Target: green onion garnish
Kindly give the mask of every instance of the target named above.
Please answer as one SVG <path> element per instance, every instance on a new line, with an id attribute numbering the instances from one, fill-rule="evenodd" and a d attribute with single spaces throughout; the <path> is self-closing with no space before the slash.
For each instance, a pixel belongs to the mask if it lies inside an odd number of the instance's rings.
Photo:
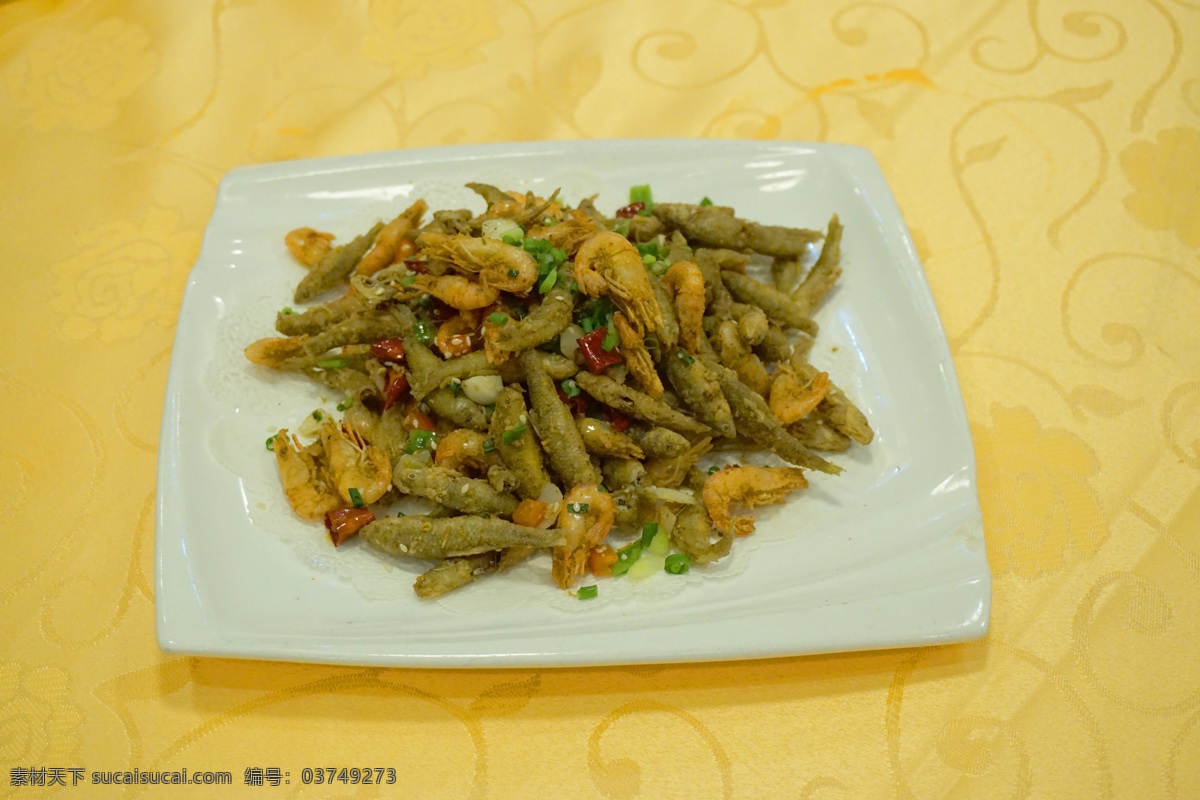
<path id="1" fill-rule="evenodd" d="M 653 202 L 651 189 L 649 185 L 639 185 L 631 187 L 630 192 L 630 203 L 643 202 L 647 210 L 653 206 Z"/>
<path id="2" fill-rule="evenodd" d="M 461 379 L 456 378 L 452 378 L 449 385 L 449 388 L 453 396 L 457 397 L 461 395 L 463 391 L 461 383 Z"/>
<path id="3" fill-rule="evenodd" d="M 643 524 L 642 533 L 641 544 L 643 548 L 648 547 L 658 532 L 659 527 L 657 523 L 653 522 L 647 522 Z"/>
<path id="4" fill-rule="evenodd" d="M 675 553 L 666 557 L 664 564 L 664 569 L 667 573 L 677 575 L 685 573 L 690 569 L 690 559 L 685 553 Z"/>
<path id="5" fill-rule="evenodd" d="M 413 333 L 416 339 L 423 344 L 428 344 L 434 340 L 436 332 L 432 323 L 424 320 L 418 320 L 413 327 Z"/>
<path id="6" fill-rule="evenodd" d="M 486 417 L 490 420 L 495 410 L 495 403 L 491 404 L 487 404 L 483 406 L 484 411 Z"/>
<path id="7" fill-rule="evenodd" d="M 396 516 L 399 517 L 404 517 L 405 515 L 405 513 L 401 511 L 402 512 L 397 512 Z"/>
<path id="8" fill-rule="evenodd" d="M 598 587 L 595 585 L 580 587 L 576 595 L 579 600 L 596 598 L 598 594 Z"/>
<path id="9" fill-rule="evenodd" d="M 349 360 L 342 358 L 335 358 L 317 361 L 318 368 L 327 370 L 338 369 L 346 367 L 349 365 Z"/>
<path id="10" fill-rule="evenodd" d="M 614 226 L 614 231 L 623 236 L 628 236 L 630 228 L 628 221 L 623 221 Z"/>
<path id="11" fill-rule="evenodd" d="M 292 308 L 288 307 L 284 307 L 280 313 L 284 315 L 291 315 L 295 314 Z"/>
<path id="12" fill-rule="evenodd" d="M 568 399 L 581 395 L 581 391 L 577 383 L 572 379 L 569 378 L 562 381 L 560 385 L 564 393 Z"/>
<path id="13" fill-rule="evenodd" d="M 348 489 L 348 493 L 355 508 L 361 508 L 364 504 L 361 492 L 356 488 L 352 487 Z"/>
<path id="14" fill-rule="evenodd" d="M 324 416 L 320 410 L 314 410 L 311 415 L 313 419 L 319 422 L 323 420 Z"/>
<path id="15" fill-rule="evenodd" d="M 501 236 L 501 241 L 512 246 L 522 246 L 523 237 L 513 232 L 508 232 Z"/>
<path id="16" fill-rule="evenodd" d="M 710 467 L 708 471 L 708 475 L 712 475 L 720 471 L 722 469 L 718 466 L 715 465 Z"/>
<path id="17" fill-rule="evenodd" d="M 501 326 L 505 325 L 508 320 L 508 315 L 500 312 L 495 312 L 488 315 L 488 320 L 493 323 Z"/>
<path id="18" fill-rule="evenodd" d="M 265 445 L 267 450 L 273 452 L 273 445 L 276 439 L 277 439 L 277 435 L 272 435 L 266 439 Z"/>
<path id="19" fill-rule="evenodd" d="M 545 294 L 553 288 L 558 279 L 558 272 L 556 267 L 552 267 L 547 273 L 545 277 L 541 282 L 539 286 L 539 291 L 541 294 Z"/>
<path id="20" fill-rule="evenodd" d="M 345 411 L 354 405 L 355 401 L 355 397 L 347 397 L 335 407 L 340 411 Z"/>
<path id="21" fill-rule="evenodd" d="M 597 486 L 597 490 L 603 493 L 609 493 L 609 490 L 603 485 L 601 484 Z"/>
<path id="22" fill-rule="evenodd" d="M 511 267 L 508 271 L 508 277 L 515 278 L 519 276 L 519 270 Z"/>
<path id="23" fill-rule="evenodd" d="M 585 503 L 573 503 L 571 504 L 567 504 L 567 509 L 570 513 L 583 514 L 588 513 L 591 504 Z"/>
<path id="24" fill-rule="evenodd" d="M 611 567 L 613 576 L 616 577 L 626 574 L 631 566 L 640 559 L 642 549 L 640 541 L 636 541 L 618 550 L 618 560 Z"/>
<path id="25" fill-rule="evenodd" d="M 409 433 L 408 441 L 405 450 L 407 454 L 415 454 L 417 451 L 425 449 L 434 449 L 435 433 L 431 431 L 419 430 L 414 430 Z"/>
<path id="26" fill-rule="evenodd" d="M 648 267 L 654 266 L 658 261 L 657 257 L 648 253 L 644 255 L 643 254 L 642 259 L 643 263 Z"/>
<path id="27" fill-rule="evenodd" d="M 522 422 L 513 428 L 506 431 L 502 434 L 502 441 L 505 445 L 510 444 L 523 436 L 526 432 L 526 425 Z"/>
<path id="28" fill-rule="evenodd" d="M 601 344 L 603 351 L 610 352 L 619 342 L 619 337 L 615 330 L 611 329 L 606 332 L 606 334 Z"/>
<path id="29" fill-rule="evenodd" d="M 415 284 L 416 280 L 416 275 L 410 274 L 401 277 L 400 281 L 402 285 L 407 286 L 411 286 Z"/>
<path id="30" fill-rule="evenodd" d="M 681 349 L 677 349 L 677 356 L 685 365 L 690 366 L 694 363 L 695 359 L 685 351 Z"/>
<path id="31" fill-rule="evenodd" d="M 485 439 L 482 444 L 482 448 L 484 453 L 489 453 L 494 452 L 496 448 L 493 439 Z"/>
<path id="32" fill-rule="evenodd" d="M 713 201 L 709 197 L 705 196 L 700 201 L 698 205 L 701 207 L 713 206 Z"/>

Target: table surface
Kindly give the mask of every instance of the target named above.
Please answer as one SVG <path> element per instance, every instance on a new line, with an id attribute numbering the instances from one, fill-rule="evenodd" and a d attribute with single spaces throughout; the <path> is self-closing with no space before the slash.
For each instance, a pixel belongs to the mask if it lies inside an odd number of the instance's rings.
<path id="1" fill-rule="evenodd" d="M 651 3 L 472 0 L 346 2 L 11 0 L 0 4 L 0 319 L 0 394 L 9 424 L 0 434 L 0 484 L 6 488 L 0 567 L 0 796 L 212 796 L 204 786 L 92 786 L 104 771 L 229 771 L 229 797 L 442 797 L 1171 798 L 1200 797 L 1200 233 L 1200 10 L 1193 0 L 937 3 L 663 0 Z M 947 332 L 974 439 L 993 591 L 991 633 L 981 642 L 928 648 L 744 662 L 616 668 L 453 671 L 322 666 L 168 656 L 155 644 L 153 583 L 155 474 L 161 410 L 179 303 L 223 174 L 248 163 L 461 143 L 628 137 L 694 137 L 823 141 L 863 145 L 876 155 L 909 225 Z M 302 785 L 304 768 L 393 767 L 395 785 Z"/>

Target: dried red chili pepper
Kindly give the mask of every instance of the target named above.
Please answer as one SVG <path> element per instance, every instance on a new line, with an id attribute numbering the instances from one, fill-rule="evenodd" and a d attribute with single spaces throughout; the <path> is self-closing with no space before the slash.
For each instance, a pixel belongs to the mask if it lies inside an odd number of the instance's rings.
<path id="1" fill-rule="evenodd" d="M 608 411 L 608 416 L 610 424 L 615 431 L 620 432 L 624 432 L 629 428 L 630 422 L 626 416 L 617 410 L 609 408 Z"/>
<path id="2" fill-rule="evenodd" d="M 603 348 L 603 343 L 607 335 L 606 327 L 601 327 L 578 339 L 578 347 L 585 357 L 589 371 L 593 374 L 601 374 L 608 367 L 621 362 L 623 360 L 618 347 L 614 346 L 610 351 Z"/>
<path id="3" fill-rule="evenodd" d="M 409 390 L 410 386 L 405 372 L 401 370 L 389 370 L 388 373 L 384 393 L 384 409 L 385 411 L 395 404 L 400 397 L 402 395 Z"/>
<path id="4" fill-rule="evenodd" d="M 337 546 L 356 534 L 363 527 L 370 522 L 376 520 L 374 515 L 368 508 L 340 508 L 326 513 L 324 521 L 334 545 Z"/>
<path id="5" fill-rule="evenodd" d="M 614 215 L 618 218 L 629 219 L 636 216 L 645 209 L 645 202 L 638 201 L 617 209 Z"/>
<path id="6" fill-rule="evenodd" d="M 382 338 L 371 344 L 370 351 L 373 356 L 383 362 L 388 363 L 401 364 L 405 363 L 405 350 L 402 340 L 395 338 Z"/>

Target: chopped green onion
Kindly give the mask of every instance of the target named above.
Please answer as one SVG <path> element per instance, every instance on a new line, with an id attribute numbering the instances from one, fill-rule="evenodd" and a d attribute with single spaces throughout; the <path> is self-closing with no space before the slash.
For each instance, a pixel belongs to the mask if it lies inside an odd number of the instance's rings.
<path id="1" fill-rule="evenodd" d="M 708 475 L 712 475 L 720 471 L 722 469 L 718 466 L 715 465 L 710 467 L 708 471 Z"/>
<path id="2" fill-rule="evenodd" d="M 488 320 L 493 323 L 501 326 L 505 325 L 508 320 L 508 315 L 500 312 L 495 312 L 488 315 Z"/>
<path id="3" fill-rule="evenodd" d="M 695 359 L 683 349 L 677 349 L 677 356 L 685 365 L 690 366 L 694 363 Z"/>
<path id="4" fill-rule="evenodd" d="M 342 358 L 335 358 L 317 361 L 318 368 L 327 370 L 338 369 L 346 367 L 349 365 L 349 360 Z"/>
<path id="5" fill-rule="evenodd" d="M 540 253 L 549 254 L 554 247 L 547 239 L 525 239 L 522 243 L 522 248 L 531 254 L 538 254 Z"/>
<path id="6" fill-rule="evenodd" d="M 502 242 L 512 246 L 521 246 L 524 238 L 515 232 L 509 231 L 511 232 L 506 233 L 500 237 Z"/>
<path id="7" fill-rule="evenodd" d="M 453 396 L 457 397 L 461 395 L 463 391 L 461 378 L 452 378 L 449 384 L 449 388 Z"/>
<path id="8" fill-rule="evenodd" d="M 515 268 L 510 268 L 508 271 L 508 277 L 516 278 L 520 275 L 519 271 Z"/>
<path id="9" fill-rule="evenodd" d="M 607 330 L 601 346 L 604 351 L 609 352 L 619 343 L 619 337 L 615 330 L 611 329 Z"/>
<path id="10" fill-rule="evenodd" d="M 643 343 L 647 350 L 657 350 L 660 344 L 657 337 L 648 335 L 644 339 Z"/>
<path id="11" fill-rule="evenodd" d="M 665 274 L 668 270 L 670 265 L 665 260 L 658 260 L 650 266 L 650 270 L 656 275 L 660 276 Z"/>
<path id="12" fill-rule="evenodd" d="M 411 286 L 415 284 L 416 280 L 416 275 L 412 274 L 408 274 L 401 277 L 400 281 L 402 285 L 407 286 Z"/>
<path id="13" fill-rule="evenodd" d="M 630 192 L 630 202 L 635 203 L 640 202 L 644 203 L 646 209 L 652 208 L 653 204 L 652 193 L 649 185 L 639 185 L 631 187 Z"/>
<path id="14" fill-rule="evenodd" d="M 280 313 L 284 315 L 291 315 L 295 314 L 292 308 L 288 307 L 284 307 Z"/>
<path id="15" fill-rule="evenodd" d="M 637 215 L 641 216 L 648 217 L 652 216 L 652 212 L 647 207 L 637 212 Z"/>
<path id="16" fill-rule="evenodd" d="M 493 453 L 496 449 L 493 439 L 485 439 L 482 443 L 482 448 L 484 453 Z"/>
<path id="17" fill-rule="evenodd" d="M 601 484 L 597 486 L 597 490 L 603 493 L 609 493 L 609 490 L 602 484 Z"/>
<path id="18" fill-rule="evenodd" d="M 598 594 L 598 587 L 595 585 L 580 587 L 576 595 L 579 600 L 596 598 Z"/>
<path id="19" fill-rule="evenodd" d="M 432 323 L 424 320 L 418 320 L 413 327 L 413 333 L 416 339 L 423 344 L 428 344 L 434 340 L 436 332 Z"/>
<path id="20" fill-rule="evenodd" d="M 647 522 L 643 524 L 642 533 L 641 544 L 643 548 L 648 547 L 658 532 L 659 528 L 658 524 L 654 522 Z"/>
<path id="21" fill-rule="evenodd" d="M 581 391 L 577 383 L 572 379 L 569 378 L 562 381 L 560 385 L 564 393 L 568 399 L 581 395 Z"/>
<path id="22" fill-rule="evenodd" d="M 666 557 L 664 564 L 664 569 L 667 573 L 677 575 L 685 573 L 690 569 L 690 559 L 685 553 L 675 553 Z"/>
<path id="23" fill-rule="evenodd" d="M 566 261 L 568 255 L 566 250 L 558 247 L 553 247 L 550 251 L 557 265 L 560 265 Z"/>
<path id="24" fill-rule="evenodd" d="M 313 411 L 311 416 L 315 420 L 319 422 L 323 420 L 324 416 L 319 409 Z"/>
<path id="25" fill-rule="evenodd" d="M 613 577 L 618 577 L 627 573 L 632 566 L 640 559 L 642 549 L 640 541 L 636 541 L 618 550 L 618 560 L 611 567 Z"/>
<path id="26" fill-rule="evenodd" d="M 700 201 L 698 205 L 701 207 L 713 206 L 713 201 L 709 197 L 705 196 Z"/>
<path id="27" fill-rule="evenodd" d="M 406 516 L 404 512 L 401 511 L 396 513 L 397 518 L 402 517 Z"/>
<path id="28" fill-rule="evenodd" d="M 345 411 L 354 405 L 355 401 L 355 397 L 347 397 L 335 407 L 340 411 Z"/>
<path id="29" fill-rule="evenodd" d="M 581 514 L 589 513 L 590 508 L 590 504 L 586 503 L 572 503 L 567 505 L 567 510 L 572 513 Z"/>
<path id="30" fill-rule="evenodd" d="M 483 408 L 485 412 L 485 416 L 490 420 L 495 410 L 495 403 L 491 404 L 484 404 Z"/>
<path id="31" fill-rule="evenodd" d="M 409 433 L 408 441 L 405 450 L 409 454 L 414 454 L 420 450 L 425 450 L 434 449 L 435 443 L 435 433 L 431 431 L 419 430 L 414 430 Z"/>
<path id="32" fill-rule="evenodd" d="M 544 294 L 551 290 L 555 285 L 558 279 L 558 272 L 556 267 L 552 267 L 548 272 L 542 281 L 539 286 L 539 293 Z"/>
<path id="33" fill-rule="evenodd" d="M 657 262 L 657 257 L 648 253 L 644 255 L 643 254 L 642 259 L 643 263 L 648 267 L 654 266 Z"/>
<path id="34" fill-rule="evenodd" d="M 277 438 L 277 434 L 271 436 L 267 438 L 265 443 L 267 450 L 273 452 L 273 444 Z"/>
<path id="35" fill-rule="evenodd" d="M 627 221 L 623 221 L 614 227 L 614 231 L 623 236 L 628 236 L 630 229 L 629 223 Z"/>
<path id="36" fill-rule="evenodd" d="M 513 428 L 506 431 L 502 434 L 502 441 L 505 445 L 510 444 L 523 436 L 526 432 L 526 425 L 523 421 Z"/>
<path id="37" fill-rule="evenodd" d="M 355 508 L 362 508 L 364 504 L 361 492 L 356 488 L 352 487 L 348 489 L 348 493 Z"/>

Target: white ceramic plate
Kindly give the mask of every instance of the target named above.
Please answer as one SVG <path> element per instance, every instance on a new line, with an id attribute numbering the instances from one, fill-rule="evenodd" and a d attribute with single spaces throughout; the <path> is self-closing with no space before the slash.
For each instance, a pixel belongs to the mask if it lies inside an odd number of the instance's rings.
<path id="1" fill-rule="evenodd" d="M 984 636 L 989 621 L 990 589 L 970 435 L 947 344 L 913 244 L 873 156 L 859 148 L 823 144 L 650 140 L 511 144 L 416 150 L 246 167 L 226 175 L 184 298 L 169 376 L 159 457 L 156 596 L 159 643 L 167 651 L 216 656 L 429 667 L 553 666 L 736 659 L 946 643 Z M 551 585 L 546 555 L 509 574 L 487 577 L 434 602 L 418 600 L 410 586 L 423 565 L 383 557 L 357 541 L 334 550 L 320 525 L 300 521 L 287 509 L 265 438 L 280 426 L 293 428 L 316 406 L 331 408 L 339 399 L 295 376 L 274 374 L 245 362 L 240 349 L 272 331 L 275 310 L 287 305 L 300 272 L 282 244 L 285 232 L 305 224 L 347 239 L 423 196 L 433 209 L 484 206 L 463 184 L 472 180 L 547 194 L 558 186 L 571 204 L 595 193 L 598 208 L 609 212 L 627 202 L 630 185 L 651 183 L 656 199 L 695 202 L 705 195 L 759 222 L 823 228 L 833 212 L 844 222 L 843 277 L 816 317 L 822 330 L 812 357 L 865 411 L 878 435 L 870 446 L 831 456 L 847 471 L 838 478 L 810 472 L 811 486 L 784 506 L 761 510 L 756 534 L 738 541 L 728 559 L 685 575 L 599 581 L 600 597 L 582 602 Z"/>

